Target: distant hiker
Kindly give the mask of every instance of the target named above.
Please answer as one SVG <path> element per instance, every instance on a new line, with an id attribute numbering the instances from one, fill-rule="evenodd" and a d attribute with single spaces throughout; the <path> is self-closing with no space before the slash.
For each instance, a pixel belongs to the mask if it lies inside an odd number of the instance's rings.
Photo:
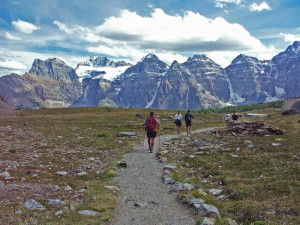
<path id="1" fill-rule="evenodd" d="M 230 118 L 230 114 L 227 112 L 225 116 L 226 127 L 227 125 L 228 127 L 228 125 Z"/>
<path id="2" fill-rule="evenodd" d="M 177 128 L 177 134 L 180 134 L 181 127 L 181 123 L 182 115 L 181 116 L 180 111 L 179 109 L 177 114 L 175 114 L 174 120 L 175 118 L 174 124 L 176 124 Z"/>
<path id="3" fill-rule="evenodd" d="M 147 133 L 149 149 L 150 153 L 152 153 L 154 144 L 155 144 L 155 140 L 157 132 L 157 124 L 159 127 L 159 122 L 157 118 L 154 116 L 154 112 L 150 112 L 150 116 L 145 120 L 144 124 L 143 124 Z"/>
<path id="4" fill-rule="evenodd" d="M 240 115 L 235 114 L 235 111 L 232 116 L 232 120 L 233 120 L 237 121 L 239 116 Z"/>
<path id="5" fill-rule="evenodd" d="M 185 119 L 186 127 L 187 135 L 190 134 L 191 134 L 192 120 L 194 118 L 192 114 L 190 114 L 190 110 L 188 109 L 187 113 L 185 115 Z"/>

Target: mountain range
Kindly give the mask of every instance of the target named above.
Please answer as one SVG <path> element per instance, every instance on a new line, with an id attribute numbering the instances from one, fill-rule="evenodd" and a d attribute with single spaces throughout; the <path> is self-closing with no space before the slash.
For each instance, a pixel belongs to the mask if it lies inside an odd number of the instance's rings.
<path id="1" fill-rule="evenodd" d="M 35 59 L 29 72 L 23 75 L 12 74 L 0 77 L 0 94 L 2 101 L 14 107 L 30 108 L 45 107 L 90 107 L 97 106 L 169 109 L 193 109 L 219 107 L 231 104 L 238 105 L 258 103 L 300 96 L 300 42 L 296 41 L 284 51 L 275 56 L 270 60 L 262 60 L 241 54 L 236 57 L 229 66 L 223 68 L 205 55 L 195 55 L 183 63 L 173 62 L 170 66 L 153 54 L 149 54 L 134 65 L 122 61 L 118 62 L 111 61 L 105 57 L 91 57 L 85 62 L 78 64 L 76 68 L 72 68 L 59 59 L 49 59 L 45 61 Z"/>

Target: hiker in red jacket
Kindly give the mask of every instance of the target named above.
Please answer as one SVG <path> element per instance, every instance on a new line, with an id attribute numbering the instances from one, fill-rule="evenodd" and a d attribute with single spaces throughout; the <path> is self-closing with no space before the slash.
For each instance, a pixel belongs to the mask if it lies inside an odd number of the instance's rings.
<path id="1" fill-rule="evenodd" d="M 157 132 L 157 125 L 159 125 L 159 123 L 158 119 L 154 116 L 154 112 L 150 112 L 150 116 L 146 119 L 144 123 L 145 129 L 147 133 L 149 149 L 150 153 L 152 153 L 154 144 L 155 144 L 155 140 Z"/>

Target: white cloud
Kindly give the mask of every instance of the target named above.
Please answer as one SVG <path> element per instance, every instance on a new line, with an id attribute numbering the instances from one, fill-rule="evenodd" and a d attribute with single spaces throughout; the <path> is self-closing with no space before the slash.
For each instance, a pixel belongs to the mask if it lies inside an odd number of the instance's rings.
<path id="1" fill-rule="evenodd" d="M 17 31 L 21 31 L 20 32 L 29 34 L 32 33 L 37 30 L 40 29 L 39 27 L 33 24 L 29 23 L 25 21 L 19 20 L 15 21 L 13 21 L 12 24 Z"/>
<path id="2" fill-rule="evenodd" d="M 8 32 L 5 32 L 4 35 L 5 38 L 9 40 L 18 41 L 22 40 L 23 39 L 17 36 L 14 36 Z"/>
<path id="3" fill-rule="evenodd" d="M 225 7 L 228 3 L 231 4 L 239 5 L 244 1 L 242 0 L 214 0 L 215 4 L 215 7 L 221 8 Z"/>
<path id="4" fill-rule="evenodd" d="M 27 67 L 21 63 L 16 61 L 3 61 L 5 62 L 1 61 L 3 62 L 0 61 L 0 68 L 10 69 L 21 70 L 27 69 Z"/>
<path id="5" fill-rule="evenodd" d="M 300 35 L 297 36 L 293 34 L 288 34 L 280 33 L 280 37 L 281 35 L 287 43 L 288 42 L 292 44 L 294 41 L 300 41 Z"/>
<path id="6" fill-rule="evenodd" d="M 189 11 L 184 13 L 183 16 L 166 14 L 162 9 L 155 9 L 150 17 L 143 17 L 134 12 L 126 10 L 121 10 L 119 16 L 106 18 L 103 24 L 96 27 L 69 26 L 59 21 L 54 21 L 60 30 L 70 36 L 70 38 L 76 37 L 76 41 L 80 40 L 86 42 L 88 51 L 95 54 L 102 54 L 116 57 L 127 58 L 131 62 L 140 60 L 144 56 L 150 52 L 157 54 L 173 56 L 179 58 L 183 58 L 188 54 L 199 54 L 203 53 L 217 56 L 214 52 L 224 56 L 223 58 L 219 56 L 220 61 L 216 61 L 224 66 L 227 53 L 231 52 L 236 54 L 236 56 L 240 53 L 246 54 L 251 53 L 256 53 L 252 56 L 259 56 L 274 49 L 265 46 L 256 38 L 252 36 L 242 25 L 235 23 L 231 23 L 220 17 L 213 19 L 205 17 L 200 14 Z M 223 2 L 240 4 L 242 1 L 227 0 Z M 169 59 L 169 63 L 175 59 Z"/>
<path id="7" fill-rule="evenodd" d="M 258 5 L 255 3 L 251 4 L 249 7 L 249 11 L 252 12 L 256 12 L 254 11 L 260 12 L 264 10 L 271 10 L 271 7 L 265 2 L 263 2 L 259 5 Z"/>

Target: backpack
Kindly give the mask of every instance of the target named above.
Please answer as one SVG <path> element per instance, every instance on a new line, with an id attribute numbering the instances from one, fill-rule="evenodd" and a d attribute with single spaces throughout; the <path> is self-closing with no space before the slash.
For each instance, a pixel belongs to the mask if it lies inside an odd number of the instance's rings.
<path id="1" fill-rule="evenodd" d="M 155 125 L 153 117 L 149 117 L 146 119 L 145 126 L 145 130 L 148 131 L 153 131 L 155 129 Z"/>

